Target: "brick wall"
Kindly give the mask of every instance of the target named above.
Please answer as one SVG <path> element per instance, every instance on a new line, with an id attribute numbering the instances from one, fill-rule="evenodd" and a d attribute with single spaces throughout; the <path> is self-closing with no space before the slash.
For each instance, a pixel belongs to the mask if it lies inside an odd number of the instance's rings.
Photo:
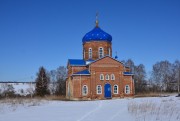
<path id="1" fill-rule="evenodd" d="M 134 94 L 134 85 L 132 80 L 132 76 L 125 76 L 124 77 L 123 72 L 126 71 L 126 68 L 124 68 L 123 64 L 109 57 L 105 57 L 105 58 L 98 60 L 98 61 L 91 64 L 90 63 L 89 69 L 90 67 L 91 76 L 75 76 L 69 80 L 73 81 L 72 82 L 72 87 L 71 87 L 73 98 L 84 99 L 90 98 L 93 99 L 104 99 L 104 86 L 107 82 L 108 83 L 111 85 L 111 91 L 112 97 L 122 97 L 126 96 L 126 97 L 135 95 Z M 88 94 L 83 96 L 82 93 L 82 89 L 83 85 L 87 85 L 88 87 Z M 107 81 L 105 77 L 107 73 L 110 76 L 112 74 L 116 75 L 115 76 L 115 80 L 111 80 L 111 76 L 109 80 L 108 79 Z M 97 85 L 101 85 L 102 87 L 102 94 L 97 94 Z M 130 94 L 125 94 L 125 86 L 128 85 L 129 85 L 130 89 Z M 114 94 L 114 85 L 118 85 L 118 94 Z M 100 74 L 103 74 L 104 76 L 104 80 L 100 80 Z"/>
<path id="2" fill-rule="evenodd" d="M 85 66 L 68 66 L 68 77 L 75 73 L 76 73 L 83 70 L 87 69 L 87 67 Z"/>
<path id="3" fill-rule="evenodd" d="M 83 44 L 83 54 L 82 54 L 84 59 L 87 60 L 89 59 L 89 48 L 92 48 L 92 59 L 95 60 L 99 58 L 99 56 L 98 51 L 100 47 L 102 47 L 104 51 L 104 55 L 109 55 L 109 47 L 110 49 L 110 56 L 112 56 L 112 43 L 105 41 L 90 41 L 92 42 L 87 42 Z"/>
<path id="4" fill-rule="evenodd" d="M 123 89 L 122 89 L 124 85 L 123 83 L 124 79 L 123 78 L 124 66 L 120 63 L 108 57 L 106 57 L 102 59 L 101 60 L 94 63 L 90 65 L 91 70 L 91 74 L 94 74 L 94 76 L 92 75 L 90 76 L 93 76 L 95 81 L 92 81 L 92 85 L 93 85 L 92 87 L 94 91 L 93 90 L 93 94 L 97 96 L 97 98 L 103 99 L 104 97 L 104 85 L 107 83 L 109 83 L 111 86 L 112 97 L 121 97 L 121 93 L 123 92 Z M 101 85 L 102 87 L 102 94 L 97 94 L 96 92 L 96 87 L 97 85 Z M 112 74 L 116 75 L 115 76 L 115 80 L 111 80 L 111 77 L 110 80 L 106 80 L 105 76 L 108 74 L 110 76 Z M 118 94 L 114 94 L 114 85 L 118 85 Z M 100 74 L 103 74 L 104 76 L 104 80 L 100 80 Z"/>

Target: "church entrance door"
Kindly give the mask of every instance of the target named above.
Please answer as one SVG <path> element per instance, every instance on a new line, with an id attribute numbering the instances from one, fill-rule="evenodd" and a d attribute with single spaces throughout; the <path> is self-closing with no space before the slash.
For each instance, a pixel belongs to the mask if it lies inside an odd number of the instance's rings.
<path id="1" fill-rule="evenodd" d="M 111 98 L 111 85 L 107 83 L 104 85 L 104 97 L 107 98 Z"/>

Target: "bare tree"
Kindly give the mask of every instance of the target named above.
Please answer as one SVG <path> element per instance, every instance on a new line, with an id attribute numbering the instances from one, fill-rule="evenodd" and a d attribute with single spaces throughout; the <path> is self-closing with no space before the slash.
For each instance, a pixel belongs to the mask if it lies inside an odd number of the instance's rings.
<path id="1" fill-rule="evenodd" d="M 52 84 L 52 87 L 51 85 L 50 89 L 53 94 L 60 95 L 65 95 L 66 89 L 66 84 L 65 80 L 67 75 L 67 71 L 66 67 L 62 66 L 60 66 L 55 70 L 51 70 L 49 73 Z"/>
<path id="2" fill-rule="evenodd" d="M 174 66 L 175 80 L 177 84 L 177 90 L 180 95 L 180 61 L 178 60 L 176 60 L 173 65 L 174 65 Z"/>
<path id="3" fill-rule="evenodd" d="M 135 65 L 133 61 L 134 60 L 128 59 L 129 60 L 125 61 L 125 66 L 130 67 L 130 71 L 133 73 L 134 73 L 136 65 L 135 67 Z"/>
<path id="4" fill-rule="evenodd" d="M 50 88 L 49 86 L 51 94 L 55 94 L 56 89 L 56 85 L 57 81 L 56 79 L 57 71 L 55 70 L 51 70 L 49 73 L 49 75 L 51 83 Z"/>
<path id="5" fill-rule="evenodd" d="M 12 84 L 5 83 L 1 85 L 1 89 L 2 87 L 1 92 L 1 96 L 4 97 L 11 97 L 15 96 L 15 93 L 14 88 Z"/>
<path id="6" fill-rule="evenodd" d="M 61 66 L 57 68 L 57 76 L 56 74 L 57 83 L 56 94 L 59 95 L 65 95 L 66 93 L 66 84 L 65 80 L 67 76 L 67 71 L 66 67 L 62 66 Z"/>
<path id="7" fill-rule="evenodd" d="M 130 67 L 130 71 L 134 74 L 135 88 L 135 92 L 139 93 L 137 92 L 142 92 L 146 90 L 146 82 L 145 77 L 146 79 L 146 73 L 145 66 L 142 64 L 140 64 L 136 66 L 133 61 L 134 60 L 129 59 L 126 61 L 124 61 L 126 66 Z"/>
<path id="8" fill-rule="evenodd" d="M 173 65 L 173 64 L 166 60 L 165 61 L 161 61 L 156 63 L 156 64 L 153 65 L 153 68 L 151 77 L 154 81 L 156 85 L 160 87 L 162 90 L 167 91 L 173 91 L 174 89 L 173 90 L 173 85 L 172 85 L 175 80 L 175 73 L 176 75 L 175 69 Z"/>
<path id="9" fill-rule="evenodd" d="M 141 92 L 146 91 L 147 86 L 146 79 L 145 81 L 146 75 L 145 66 L 143 64 L 139 64 L 141 65 L 135 66 L 134 73 L 135 86 L 136 92 Z"/>

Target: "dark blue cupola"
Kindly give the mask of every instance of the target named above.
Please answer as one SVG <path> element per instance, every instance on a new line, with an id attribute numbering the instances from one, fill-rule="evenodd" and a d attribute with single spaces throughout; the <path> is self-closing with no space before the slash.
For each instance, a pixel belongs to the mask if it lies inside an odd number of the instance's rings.
<path id="1" fill-rule="evenodd" d="M 85 35 L 82 40 L 83 43 L 93 41 L 106 41 L 111 42 L 112 40 L 112 36 L 109 34 L 103 31 L 98 25 L 98 21 L 96 18 L 96 25 L 94 29 L 87 33 Z"/>
<path id="2" fill-rule="evenodd" d="M 108 56 L 112 57 L 112 36 L 109 34 L 105 32 L 99 27 L 98 23 L 99 23 L 97 18 L 98 16 L 98 14 L 96 14 L 96 22 L 95 20 L 96 25 L 94 29 L 89 32 L 83 37 L 82 41 L 83 43 L 82 42 L 83 48 L 83 59 L 87 61 L 88 63 L 88 60 L 96 60 L 108 55 Z"/>

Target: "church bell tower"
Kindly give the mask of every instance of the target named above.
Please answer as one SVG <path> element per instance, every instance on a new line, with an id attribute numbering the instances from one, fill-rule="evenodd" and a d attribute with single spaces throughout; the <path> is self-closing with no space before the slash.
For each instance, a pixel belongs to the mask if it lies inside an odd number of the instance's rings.
<path id="1" fill-rule="evenodd" d="M 99 27 L 98 14 L 96 14 L 95 28 L 89 32 L 85 34 L 85 35 L 82 40 L 83 46 L 83 59 L 86 60 L 96 60 L 108 55 L 109 56 L 111 57 L 112 55 L 112 36 L 109 34 L 105 32 Z"/>

